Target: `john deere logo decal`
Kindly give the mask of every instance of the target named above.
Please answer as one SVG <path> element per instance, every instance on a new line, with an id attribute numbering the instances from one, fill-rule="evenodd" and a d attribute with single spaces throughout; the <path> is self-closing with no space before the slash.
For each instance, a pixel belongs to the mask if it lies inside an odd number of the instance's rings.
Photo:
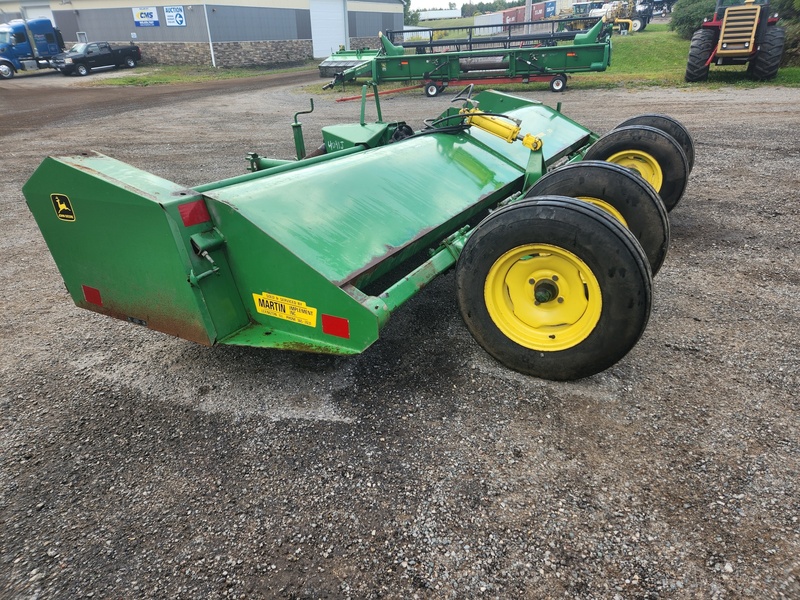
<path id="1" fill-rule="evenodd" d="M 76 220 L 74 212 L 69 199 L 65 194 L 55 194 L 55 193 L 50 196 L 54 206 L 58 219 L 65 221 L 72 222 Z"/>

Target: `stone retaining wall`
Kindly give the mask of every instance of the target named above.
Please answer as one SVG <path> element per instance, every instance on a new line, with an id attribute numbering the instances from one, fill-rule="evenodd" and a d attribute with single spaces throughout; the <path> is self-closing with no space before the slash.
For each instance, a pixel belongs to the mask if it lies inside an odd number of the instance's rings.
<path id="1" fill-rule="evenodd" d="M 381 44 L 378 37 L 373 37 L 360 38 L 350 37 L 350 48 L 353 50 L 366 48 L 375 49 L 380 48 Z"/>
<path id="2" fill-rule="evenodd" d="M 288 40 L 284 41 L 240 42 L 214 42 L 215 63 L 219 67 L 246 67 L 250 66 L 267 67 L 283 66 L 301 63 L 313 57 L 312 40 Z M 209 43 L 142 42 L 141 42 L 142 64 L 212 65 Z M 126 41 L 115 45 L 125 45 Z"/>

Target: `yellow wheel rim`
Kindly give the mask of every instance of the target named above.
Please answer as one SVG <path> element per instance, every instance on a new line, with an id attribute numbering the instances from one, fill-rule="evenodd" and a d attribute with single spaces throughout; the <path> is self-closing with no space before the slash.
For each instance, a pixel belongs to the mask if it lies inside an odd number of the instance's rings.
<path id="1" fill-rule="evenodd" d="M 663 172 L 660 165 L 656 159 L 648 153 L 637 150 L 627 150 L 610 155 L 606 160 L 637 172 L 649 183 L 651 184 L 656 191 L 660 191 L 663 183 Z"/>
<path id="2" fill-rule="evenodd" d="M 517 247 L 503 254 L 491 267 L 485 281 L 484 298 L 491 319 L 504 335 L 521 346 L 539 351 L 558 351 L 574 347 L 587 338 L 597 325 L 602 309 L 602 298 L 598 280 L 586 264 L 574 254 L 562 248 L 546 244 L 532 244 Z"/>
<path id="3" fill-rule="evenodd" d="M 585 196 L 578 196 L 577 199 L 587 202 L 603 210 L 611 215 L 628 229 L 630 229 L 626 221 L 622 215 L 614 206 L 603 200 L 597 198 Z"/>

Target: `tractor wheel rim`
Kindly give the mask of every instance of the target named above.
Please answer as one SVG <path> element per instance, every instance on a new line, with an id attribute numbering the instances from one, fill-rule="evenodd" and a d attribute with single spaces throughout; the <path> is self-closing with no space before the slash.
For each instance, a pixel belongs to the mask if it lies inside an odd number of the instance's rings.
<path id="1" fill-rule="evenodd" d="M 646 152 L 638 150 L 625 150 L 609 156 L 606 160 L 637 172 L 649 183 L 651 184 L 656 191 L 660 191 L 663 183 L 663 172 L 659 163 L 652 155 Z"/>
<path id="2" fill-rule="evenodd" d="M 630 228 L 627 222 L 621 213 L 613 206 L 607 202 L 598 198 L 586 196 L 578 196 L 575 198 L 589 203 L 599 208 L 612 216 L 629 230 Z"/>
<path id="3" fill-rule="evenodd" d="M 1 73 L 3 77 L 7 76 L 12 72 L 11 68 L 6 65 L 0 65 L 0 75 Z"/>
<path id="4" fill-rule="evenodd" d="M 602 298 L 600 286 L 594 273 L 578 256 L 563 248 L 547 244 L 528 244 L 511 249 L 497 259 L 487 274 L 484 290 L 484 297 L 488 313 L 494 323 L 507 338 L 524 347 L 538 351 L 559 351 L 574 347 L 584 341 L 596 327 L 602 311 Z"/>

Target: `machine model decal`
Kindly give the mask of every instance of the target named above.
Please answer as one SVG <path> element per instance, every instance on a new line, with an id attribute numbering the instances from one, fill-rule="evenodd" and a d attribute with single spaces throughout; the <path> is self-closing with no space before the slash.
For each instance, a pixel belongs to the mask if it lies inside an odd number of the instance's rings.
<path id="1" fill-rule="evenodd" d="M 317 317 L 317 308 L 307 307 L 306 302 L 265 292 L 261 294 L 252 293 L 257 312 L 310 327 L 316 327 Z"/>
<path id="2" fill-rule="evenodd" d="M 58 219 L 69 222 L 74 222 L 76 219 L 75 214 L 70 201 L 66 195 L 54 193 L 50 195 L 50 197 L 52 202 Z"/>

